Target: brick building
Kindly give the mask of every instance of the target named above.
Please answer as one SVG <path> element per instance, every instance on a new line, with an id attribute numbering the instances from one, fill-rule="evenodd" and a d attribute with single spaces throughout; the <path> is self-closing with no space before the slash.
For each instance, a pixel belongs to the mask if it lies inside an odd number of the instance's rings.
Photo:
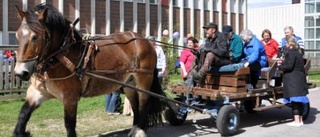
<path id="1" fill-rule="evenodd" d="M 237 33 L 246 27 L 246 22 L 247 0 L 2 0 L 0 3 L 0 18 L 3 18 L 0 21 L 0 44 L 16 44 L 15 37 L 15 32 L 20 25 L 20 20 L 18 17 L 15 5 L 17 5 L 23 9 L 26 10 L 38 4 L 46 2 L 51 4 L 61 11 L 66 18 L 72 21 L 79 17 L 80 21 L 76 27 L 77 29 L 83 28 L 87 29 L 92 35 L 107 35 L 111 33 L 125 31 L 132 31 L 137 32 L 145 36 L 154 35 L 161 39 L 162 31 L 168 28 L 170 37 L 176 30 L 180 35 L 180 39 L 179 44 L 181 44 L 183 37 L 190 33 L 201 39 L 205 36 L 201 27 L 209 22 L 214 22 L 218 24 L 220 30 L 223 25 L 231 25 L 234 27 L 234 31 Z"/>

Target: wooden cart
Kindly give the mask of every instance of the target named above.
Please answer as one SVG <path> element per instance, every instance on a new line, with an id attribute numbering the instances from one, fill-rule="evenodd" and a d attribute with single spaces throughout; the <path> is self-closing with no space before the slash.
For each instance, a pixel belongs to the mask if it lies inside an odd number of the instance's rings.
<path id="1" fill-rule="evenodd" d="M 246 78 L 250 73 L 249 68 L 241 68 L 234 72 L 207 74 L 204 84 L 197 84 L 193 87 L 189 86 L 177 86 L 173 87 L 172 92 L 178 96 L 175 100 L 183 102 L 189 105 L 203 109 L 202 112 L 208 114 L 216 120 L 216 125 L 218 130 L 221 135 L 234 135 L 239 129 L 240 122 L 239 109 L 236 102 L 240 102 L 244 108 L 248 113 L 253 113 L 266 110 L 273 108 L 283 107 L 287 105 L 276 100 L 283 97 L 283 91 L 281 73 L 280 71 L 278 72 L 276 61 L 269 61 L 269 68 L 263 69 L 256 89 L 247 89 L 246 84 Z M 178 104 L 174 104 L 176 109 L 173 107 L 166 109 L 165 114 L 165 119 L 172 125 L 180 125 L 184 123 L 188 113 L 192 108 Z M 308 116 L 310 107 L 309 104 L 304 104 L 304 109 L 303 114 L 305 120 Z M 310 60 L 305 58 L 305 67 L 306 75 L 310 67 Z M 268 100 L 271 105 L 265 106 L 260 105 L 262 100 Z"/>

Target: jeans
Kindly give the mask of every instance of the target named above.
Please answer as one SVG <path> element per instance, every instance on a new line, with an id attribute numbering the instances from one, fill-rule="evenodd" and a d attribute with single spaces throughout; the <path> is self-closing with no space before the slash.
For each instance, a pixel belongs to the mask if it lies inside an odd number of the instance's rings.
<path id="1" fill-rule="evenodd" d="M 120 95 L 120 90 L 121 89 L 117 90 L 112 93 L 106 95 L 106 104 L 105 111 L 108 112 L 115 113 L 117 109 L 120 105 L 119 103 Z"/>
<path id="2" fill-rule="evenodd" d="M 244 63 L 236 63 L 238 64 L 233 64 L 225 65 L 220 67 L 212 66 L 210 67 L 209 72 L 234 72 L 238 70 L 239 69 L 244 67 Z"/>

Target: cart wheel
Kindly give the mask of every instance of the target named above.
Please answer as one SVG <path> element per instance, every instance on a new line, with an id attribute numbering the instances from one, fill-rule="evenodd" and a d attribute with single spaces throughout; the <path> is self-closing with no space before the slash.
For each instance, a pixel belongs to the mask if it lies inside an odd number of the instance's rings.
<path id="1" fill-rule="evenodd" d="M 234 106 L 230 105 L 224 105 L 219 111 L 216 123 L 217 128 L 219 132 L 222 136 L 227 136 L 234 135 L 239 129 L 240 122 L 240 118 L 238 110 Z"/>
<path id="2" fill-rule="evenodd" d="M 256 101 L 254 100 L 246 100 L 243 102 L 244 108 L 246 111 L 246 112 L 250 113 L 254 113 L 258 112 L 254 110 L 256 103 Z M 260 101 L 261 103 L 261 100 Z"/>
<path id="3" fill-rule="evenodd" d="M 165 108 L 164 115 L 165 120 L 169 122 L 171 125 L 176 126 L 182 125 L 185 121 L 188 113 L 187 114 L 187 109 L 185 107 L 181 107 L 181 106 L 172 102 L 168 102 L 168 106 Z M 177 100 L 176 98 L 175 100 Z"/>
<path id="4" fill-rule="evenodd" d="M 310 103 L 305 103 L 307 104 L 303 104 L 303 120 L 306 120 L 308 117 L 310 109 Z"/>

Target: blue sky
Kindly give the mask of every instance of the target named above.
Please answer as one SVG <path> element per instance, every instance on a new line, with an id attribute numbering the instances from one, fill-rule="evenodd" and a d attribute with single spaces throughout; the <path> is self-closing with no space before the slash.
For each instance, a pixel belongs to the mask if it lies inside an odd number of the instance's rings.
<path id="1" fill-rule="evenodd" d="M 266 7 L 275 6 L 286 5 L 291 4 L 292 0 L 247 0 L 248 8 L 257 8 Z"/>

